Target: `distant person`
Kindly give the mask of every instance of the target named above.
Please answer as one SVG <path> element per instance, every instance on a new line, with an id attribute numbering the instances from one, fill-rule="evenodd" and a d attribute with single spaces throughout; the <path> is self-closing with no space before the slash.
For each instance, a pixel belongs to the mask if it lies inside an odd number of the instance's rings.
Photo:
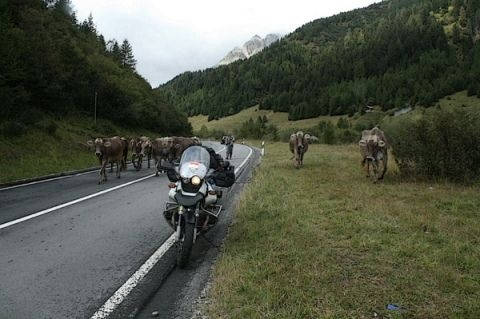
<path id="1" fill-rule="evenodd" d="M 233 136 L 228 136 L 225 143 L 227 148 L 226 157 L 226 159 L 232 159 L 233 151 L 234 142 L 235 140 Z"/>

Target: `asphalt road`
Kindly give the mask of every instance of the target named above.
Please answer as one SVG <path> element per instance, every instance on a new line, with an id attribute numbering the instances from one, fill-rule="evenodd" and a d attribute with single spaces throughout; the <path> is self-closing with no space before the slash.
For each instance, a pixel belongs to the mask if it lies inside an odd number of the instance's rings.
<path id="1" fill-rule="evenodd" d="M 91 173 L 19 187 L 0 189 L 0 318 L 90 318 L 142 265 L 170 236 L 172 232 L 163 218 L 161 212 L 168 193 L 168 181 L 165 176 L 153 177 L 154 169 L 147 169 L 145 164 L 140 173 L 130 168 L 119 180 L 111 174 L 107 183 L 97 186 L 98 172 Z M 251 152 L 247 146 L 235 145 L 233 165 L 240 166 Z M 223 149 L 222 145 L 213 142 L 212 147 L 218 151 Z M 160 286 L 161 282 L 152 282 L 153 287 Z M 226 196 L 226 202 L 232 197 Z"/>

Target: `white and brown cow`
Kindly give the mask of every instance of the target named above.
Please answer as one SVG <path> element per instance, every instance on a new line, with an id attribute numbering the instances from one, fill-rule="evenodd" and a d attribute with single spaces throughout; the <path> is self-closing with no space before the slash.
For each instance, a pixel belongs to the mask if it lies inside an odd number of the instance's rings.
<path id="1" fill-rule="evenodd" d="M 95 148 L 95 154 L 101 163 L 101 167 L 100 174 L 99 185 L 103 182 L 107 181 L 106 167 L 108 163 L 116 163 L 116 176 L 120 179 L 120 172 L 122 165 L 124 157 L 124 143 L 121 138 L 117 137 L 110 138 L 96 138 L 95 141 L 88 141 L 87 144 Z"/>
<path id="2" fill-rule="evenodd" d="M 301 131 L 298 131 L 298 132 L 291 135 L 290 138 L 289 144 L 290 150 L 293 154 L 294 164 L 297 169 L 303 165 L 303 159 L 304 155 L 308 150 L 310 134 L 305 134 Z"/>
<path id="3" fill-rule="evenodd" d="M 366 171 L 366 176 L 374 178 L 375 182 L 382 179 L 387 171 L 388 157 L 388 144 L 384 132 L 375 126 L 372 130 L 363 130 L 361 139 L 359 142 L 360 151 L 362 158 L 361 164 Z"/>

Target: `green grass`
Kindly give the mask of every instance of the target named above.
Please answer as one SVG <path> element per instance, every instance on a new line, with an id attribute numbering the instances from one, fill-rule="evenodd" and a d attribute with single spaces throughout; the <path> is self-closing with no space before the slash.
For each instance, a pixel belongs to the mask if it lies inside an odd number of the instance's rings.
<path id="1" fill-rule="evenodd" d="M 239 129 L 243 123 L 251 118 L 255 120 L 259 116 L 267 116 L 269 123 L 276 125 L 280 133 L 285 132 L 289 133 L 295 130 L 303 130 L 307 131 L 316 125 L 321 121 L 332 121 L 335 125 L 341 116 L 324 116 L 296 121 L 288 121 L 288 113 L 280 112 L 275 112 L 268 110 L 259 110 L 258 105 L 244 110 L 234 115 L 208 122 L 208 117 L 203 115 L 191 117 L 189 119 L 194 131 L 198 132 L 204 124 L 209 131 L 214 129 L 223 131 L 233 133 L 235 129 Z M 452 109 L 461 107 L 480 111 L 480 99 L 474 96 L 468 97 L 466 91 L 462 91 L 446 97 L 438 101 L 435 105 L 443 108 Z M 379 107 L 375 106 L 376 113 L 367 113 L 362 116 L 358 114 L 349 120 L 354 127 L 356 123 L 370 123 L 374 119 L 380 122 L 382 118 L 389 119 L 386 112 L 381 112 Z M 419 107 L 406 116 L 419 116 L 424 109 Z"/>
<path id="2" fill-rule="evenodd" d="M 396 167 L 391 163 L 384 183 L 373 184 L 366 178 L 360 168 L 359 152 L 356 146 L 336 146 L 312 145 L 305 157 L 305 166 L 298 170 L 294 169 L 286 143 L 267 144 L 266 155 L 238 205 L 235 222 L 228 236 L 224 251 L 216 266 L 208 311 L 211 318 L 374 318 L 374 312 L 381 318 L 480 318 L 480 199 L 478 186 L 469 187 L 445 183 L 433 183 L 405 180 L 395 174 Z M 391 303 L 403 306 L 403 311 L 386 311 L 386 305 Z"/>
<path id="3" fill-rule="evenodd" d="M 200 115 L 188 118 L 192 126 L 194 131 L 198 131 L 204 125 L 210 130 L 214 129 L 223 130 L 232 133 L 235 128 L 240 128 L 243 122 L 247 121 L 251 118 L 255 120 L 260 116 L 266 116 L 270 123 L 275 125 L 279 128 L 284 129 L 300 129 L 309 128 L 317 124 L 321 120 L 329 120 L 336 121 L 340 116 L 322 116 L 309 119 L 294 121 L 288 121 L 288 113 L 284 112 L 274 112 L 270 110 L 259 110 L 257 105 L 253 107 L 248 108 L 234 115 L 208 122 L 208 116 Z"/>
<path id="4" fill-rule="evenodd" d="M 93 127 L 91 119 L 83 118 L 70 118 L 55 122 L 59 127 L 53 135 L 47 133 L 40 125 L 28 130 L 26 134 L 16 137 L 7 137 L 0 135 L 0 179 L 1 183 L 67 171 L 97 166 L 98 161 L 92 151 L 85 146 L 86 141 L 97 136 L 113 136 L 117 135 L 127 137 L 145 135 L 153 137 L 154 133 L 143 130 L 134 131 L 115 126 L 107 121 L 100 121 L 97 127 Z"/>

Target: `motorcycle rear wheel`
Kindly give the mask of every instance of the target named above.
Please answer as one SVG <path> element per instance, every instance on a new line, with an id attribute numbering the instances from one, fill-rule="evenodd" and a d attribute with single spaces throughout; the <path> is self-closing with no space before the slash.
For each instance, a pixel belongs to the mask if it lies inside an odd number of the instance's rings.
<path id="1" fill-rule="evenodd" d="M 188 263 L 192 248 L 193 244 L 194 236 L 194 231 L 195 225 L 188 223 L 183 220 L 184 224 L 183 231 L 183 238 L 178 242 L 177 265 L 182 269 L 186 267 Z"/>

